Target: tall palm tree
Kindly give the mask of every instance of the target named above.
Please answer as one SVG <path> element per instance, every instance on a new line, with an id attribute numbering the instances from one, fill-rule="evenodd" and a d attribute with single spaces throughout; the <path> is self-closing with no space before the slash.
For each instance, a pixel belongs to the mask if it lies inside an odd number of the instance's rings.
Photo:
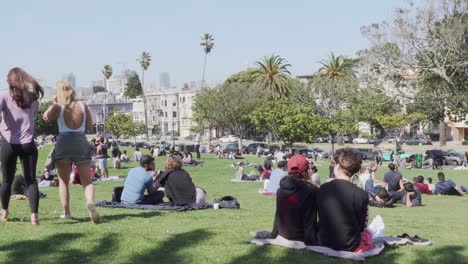
<path id="1" fill-rule="evenodd" d="M 328 60 L 323 60 L 319 62 L 323 67 L 321 68 L 322 74 L 333 80 L 335 80 L 344 76 L 350 72 L 352 66 L 355 64 L 356 60 L 354 59 L 347 58 L 340 55 L 336 57 L 334 53 L 330 53 Z"/>
<path id="2" fill-rule="evenodd" d="M 203 48 L 205 56 L 204 57 L 204 62 L 202 80 L 202 90 L 204 87 L 205 77 L 206 63 L 207 55 L 210 53 L 214 46 L 214 42 L 213 44 L 214 39 L 213 36 L 207 33 L 205 33 L 201 38 L 202 42 L 200 44 Z"/>
<path id="3" fill-rule="evenodd" d="M 106 127 L 107 109 L 107 103 L 108 81 L 111 76 L 112 76 L 113 72 L 113 70 L 111 66 L 107 64 L 105 64 L 103 69 L 102 72 L 106 80 L 105 88 L 104 101 L 104 110 L 103 114 L 104 126 L 104 137 L 106 137 Z"/>
<path id="4" fill-rule="evenodd" d="M 260 61 L 256 61 L 257 68 L 252 74 L 257 84 L 266 89 L 270 91 L 274 99 L 278 99 L 282 97 L 288 96 L 290 91 L 289 83 L 290 79 L 290 72 L 287 68 L 291 66 L 284 58 L 282 58 L 278 55 L 272 54 L 274 55 L 266 56 Z"/>
<path id="5" fill-rule="evenodd" d="M 329 102 L 331 102 L 331 108 L 328 112 L 336 111 L 340 112 L 341 103 L 335 93 L 338 92 L 339 87 L 344 83 L 340 82 L 353 75 L 352 74 L 352 68 L 354 64 L 359 60 L 357 59 L 352 59 L 340 55 L 336 57 L 334 53 L 331 53 L 327 60 L 323 60 L 319 62 L 322 66 L 319 70 L 319 74 L 320 78 L 325 78 L 325 80 L 328 84 L 329 90 L 325 96 L 329 98 Z M 339 134 L 337 137 L 338 145 L 343 145 L 343 135 Z M 333 136 L 334 135 L 330 134 L 330 139 L 332 146 L 332 154 L 334 151 Z"/>
<path id="6" fill-rule="evenodd" d="M 145 122 L 146 130 L 146 140 L 149 141 L 148 129 L 147 112 L 147 103 L 145 94 L 144 89 L 144 73 L 148 68 L 150 65 L 151 61 L 151 57 L 149 53 L 144 51 L 143 51 L 139 59 L 136 60 L 139 62 L 142 69 L 142 79 L 141 83 L 142 87 L 142 95 L 144 103 Z"/>

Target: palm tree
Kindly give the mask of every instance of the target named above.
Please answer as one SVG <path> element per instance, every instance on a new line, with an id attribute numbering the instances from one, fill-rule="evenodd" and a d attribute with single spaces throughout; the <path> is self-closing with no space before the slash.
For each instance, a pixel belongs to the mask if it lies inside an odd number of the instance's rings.
<path id="1" fill-rule="evenodd" d="M 278 99 L 282 97 L 288 96 L 290 91 L 289 83 L 291 74 L 287 68 L 291 66 L 286 60 L 278 55 L 272 54 L 274 55 L 266 56 L 260 61 L 256 61 L 257 68 L 252 74 L 257 84 L 263 88 L 267 89 L 271 92 L 273 99 Z"/>
<path id="2" fill-rule="evenodd" d="M 214 42 L 213 44 L 214 39 L 213 36 L 207 33 L 205 33 L 201 38 L 202 42 L 200 44 L 203 48 L 205 56 L 204 57 L 204 62 L 202 80 L 202 89 L 204 88 L 205 76 L 206 63 L 207 55 L 210 53 L 214 46 Z"/>
<path id="3" fill-rule="evenodd" d="M 112 68 L 110 65 L 106 64 L 103 69 L 102 72 L 106 80 L 104 99 L 104 110 L 103 114 L 104 126 L 104 137 L 106 137 L 106 127 L 107 109 L 107 95 L 108 81 L 111 76 L 112 76 L 113 72 Z"/>
<path id="4" fill-rule="evenodd" d="M 356 60 L 354 59 L 347 58 L 340 55 L 341 56 L 335 56 L 333 52 L 329 56 L 328 60 L 323 60 L 319 62 L 319 63 L 323 65 L 323 66 L 320 70 L 324 75 L 333 80 L 335 80 L 338 78 L 342 77 L 350 72 L 351 67 L 356 63 Z"/>
<path id="5" fill-rule="evenodd" d="M 147 105 L 146 98 L 144 90 L 144 73 L 148 68 L 150 65 L 151 61 L 151 57 L 149 53 L 144 51 L 143 51 L 139 60 L 138 58 L 137 60 L 142 68 L 142 79 L 141 83 L 142 87 L 142 95 L 144 103 L 145 122 L 146 130 L 146 140 L 149 141 L 148 129 L 147 112 Z"/>
<path id="6" fill-rule="evenodd" d="M 331 53 L 328 58 L 328 60 L 323 60 L 319 62 L 322 66 L 319 70 L 319 77 L 322 78 L 323 77 L 328 84 L 329 90 L 326 96 L 328 96 L 331 103 L 331 108 L 328 112 L 332 112 L 336 111 L 340 112 L 341 103 L 337 97 L 334 93 L 335 89 L 337 89 L 342 85 L 341 81 L 347 78 L 352 75 L 352 66 L 359 60 L 347 58 L 341 55 L 337 56 L 333 53 Z M 343 145 L 343 138 L 342 134 L 337 136 L 338 145 Z M 332 146 L 332 154 L 334 151 L 333 136 L 330 132 L 330 139 Z"/>

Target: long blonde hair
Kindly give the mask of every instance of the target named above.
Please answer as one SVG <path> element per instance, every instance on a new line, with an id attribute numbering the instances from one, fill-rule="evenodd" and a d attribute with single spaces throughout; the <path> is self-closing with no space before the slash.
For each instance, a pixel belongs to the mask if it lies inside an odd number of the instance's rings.
<path id="1" fill-rule="evenodd" d="M 56 89 L 57 103 L 64 106 L 69 106 L 75 99 L 75 92 L 73 88 L 69 82 L 65 80 L 59 80 L 56 85 Z"/>

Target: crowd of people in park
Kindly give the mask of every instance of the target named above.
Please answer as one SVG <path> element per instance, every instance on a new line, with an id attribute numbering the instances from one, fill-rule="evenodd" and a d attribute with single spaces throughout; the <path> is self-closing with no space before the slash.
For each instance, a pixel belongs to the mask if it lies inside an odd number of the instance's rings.
<path id="1" fill-rule="evenodd" d="M 267 156 L 262 166 L 257 166 L 248 175 L 244 172 L 246 160 L 236 164 L 236 177 L 240 180 L 254 180 L 263 181 L 262 193 L 276 195 L 276 210 L 271 237 L 281 236 L 287 239 L 303 241 L 308 245 L 320 245 L 339 250 L 362 252 L 372 248 L 372 236 L 366 229 L 368 222 L 368 206 L 391 207 L 398 203 L 408 207 L 421 206 L 423 195 L 439 194 L 450 195 L 465 195 L 468 191 L 466 187 L 448 180 L 442 172 L 437 173 L 438 182 L 434 184 L 429 176 L 426 180 L 421 174 L 411 181 L 404 179 L 395 162 L 391 162 L 382 180 L 375 176 L 381 162 L 372 163 L 369 167 L 362 167 L 362 157 L 350 148 L 338 149 L 331 160 L 328 181 L 322 183 L 313 160 L 307 159 L 307 154 L 294 154 L 279 150 Z M 157 205 L 163 202 L 165 197 L 172 206 L 187 206 L 197 209 L 206 206 L 206 192 L 194 184 L 190 175 L 182 166 L 197 165 L 190 152 L 172 152 L 168 154 L 163 170 L 156 170 L 154 154 L 159 155 L 160 151 L 153 148 L 150 155 L 144 155 L 137 146 L 131 158 L 126 151 L 120 152 L 117 144 L 100 136 L 88 143 L 85 133 L 92 130 L 90 111 L 86 103 L 76 100 L 74 90 L 68 81 L 57 81 L 54 102 L 43 114 L 45 122 L 57 122 L 59 133 L 52 156 L 53 163 L 57 172 L 60 199 L 63 210 L 62 219 L 71 219 L 69 182 L 71 174 L 82 185 L 87 208 L 92 222 L 99 223 L 101 217 L 94 204 L 94 188 L 92 180 L 97 175 L 104 179 L 109 177 L 107 160 L 112 156 L 114 168 L 120 168 L 122 162 L 138 161 L 139 166 L 130 170 L 125 181 L 120 199 L 123 204 Z M 38 152 L 34 139 L 34 115 L 38 108 L 38 101 L 43 95 L 43 89 L 34 78 L 20 68 L 14 68 L 8 74 L 9 90 L 0 91 L 0 109 L 3 118 L 0 125 L 1 141 L 0 161 L 3 178 L 0 190 L 1 205 L 0 220 L 7 221 L 9 216 L 9 204 L 14 186 L 17 159 L 19 158 L 23 169 L 22 183 L 30 206 L 30 221 L 33 226 L 39 224 L 39 193 L 36 172 Z M 46 167 L 40 179 L 41 183 L 56 184 L 56 178 L 50 174 L 50 168 Z M 198 159 L 200 159 L 200 136 L 198 132 L 194 140 Z M 241 153 L 227 154 L 229 159 L 242 157 Z"/>

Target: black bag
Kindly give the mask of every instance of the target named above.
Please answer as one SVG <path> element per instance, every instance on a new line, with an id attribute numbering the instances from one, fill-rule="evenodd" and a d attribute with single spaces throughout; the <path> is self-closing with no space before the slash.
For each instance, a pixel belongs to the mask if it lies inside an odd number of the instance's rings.
<path id="1" fill-rule="evenodd" d="M 219 207 L 221 208 L 236 209 L 240 209 L 240 205 L 238 201 L 235 197 L 231 196 L 223 196 L 225 197 L 218 198 L 214 200 L 214 203 L 219 203 Z"/>
<path id="2" fill-rule="evenodd" d="M 120 203 L 121 201 L 121 197 L 124 187 L 125 186 L 116 186 L 118 187 L 114 187 L 113 190 L 112 198 L 112 202 L 115 202 Z"/>

